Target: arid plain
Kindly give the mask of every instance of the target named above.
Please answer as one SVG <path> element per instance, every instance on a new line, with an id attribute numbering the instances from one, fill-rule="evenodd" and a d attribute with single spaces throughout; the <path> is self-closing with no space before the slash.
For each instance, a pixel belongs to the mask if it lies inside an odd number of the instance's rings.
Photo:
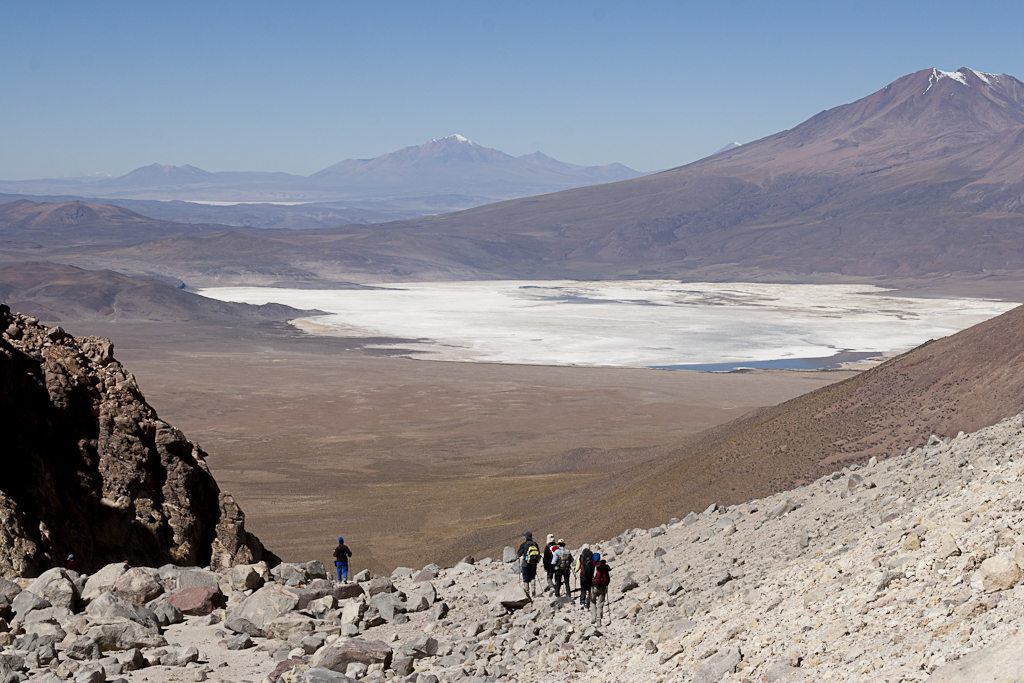
<path id="1" fill-rule="evenodd" d="M 306 338 L 284 324 L 243 325 L 79 322 L 67 325 L 76 334 L 98 334 L 115 339 L 117 357 L 136 375 L 141 389 L 160 415 L 207 449 L 211 468 L 221 486 L 235 495 L 247 513 L 247 526 L 284 559 L 328 559 L 334 538 L 342 534 L 355 550 L 354 567 L 388 572 L 397 563 L 450 562 L 470 553 L 497 552 L 532 527 L 546 512 L 521 505 L 522 499 L 542 499 L 638 463 L 702 430 L 736 418 L 759 406 L 773 405 L 856 373 L 851 371 L 718 373 L 431 362 L 385 357 L 361 347 L 365 340 Z"/>

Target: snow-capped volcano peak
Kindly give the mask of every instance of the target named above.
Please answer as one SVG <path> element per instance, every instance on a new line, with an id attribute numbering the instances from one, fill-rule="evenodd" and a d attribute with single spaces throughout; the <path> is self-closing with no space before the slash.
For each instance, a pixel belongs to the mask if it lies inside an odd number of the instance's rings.
<path id="1" fill-rule="evenodd" d="M 1000 75 L 977 71 L 964 66 L 956 71 L 948 72 L 933 68 L 929 77 L 928 85 L 924 92 L 926 93 L 937 83 L 943 79 L 949 79 L 961 85 L 968 87 L 974 87 L 979 82 L 987 86 L 995 85 L 999 83 Z"/>
<path id="2" fill-rule="evenodd" d="M 459 134 L 455 134 L 439 139 L 433 139 L 429 142 L 433 143 L 438 142 L 461 143 L 468 143 L 473 144 L 471 140 Z"/>

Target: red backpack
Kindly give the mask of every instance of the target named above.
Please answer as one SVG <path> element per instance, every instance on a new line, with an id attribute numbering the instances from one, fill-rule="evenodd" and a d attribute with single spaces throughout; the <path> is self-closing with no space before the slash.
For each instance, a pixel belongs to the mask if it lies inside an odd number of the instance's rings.
<path id="1" fill-rule="evenodd" d="M 595 567 L 594 576 L 592 583 L 593 586 L 598 587 L 607 587 L 610 583 L 610 572 L 608 566 L 602 562 Z"/>

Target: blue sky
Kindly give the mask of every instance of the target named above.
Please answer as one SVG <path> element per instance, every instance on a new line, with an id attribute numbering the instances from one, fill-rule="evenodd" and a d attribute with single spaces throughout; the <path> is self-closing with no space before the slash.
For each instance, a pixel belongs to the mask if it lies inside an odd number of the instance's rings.
<path id="1" fill-rule="evenodd" d="M 289 2 L 7 2 L 0 3 L 0 180 L 68 176 L 102 172 L 118 175 L 148 163 L 192 164 L 208 170 L 279 170 L 306 175 L 345 158 L 366 158 L 455 133 L 514 155 L 540 151 L 567 162 L 590 165 L 617 161 L 643 171 L 667 168 L 701 158 L 733 140 L 745 142 L 791 127 L 819 111 L 863 97 L 904 74 L 933 66 L 950 71 L 963 66 L 1024 77 L 1023 2 L 556 2 Z"/>

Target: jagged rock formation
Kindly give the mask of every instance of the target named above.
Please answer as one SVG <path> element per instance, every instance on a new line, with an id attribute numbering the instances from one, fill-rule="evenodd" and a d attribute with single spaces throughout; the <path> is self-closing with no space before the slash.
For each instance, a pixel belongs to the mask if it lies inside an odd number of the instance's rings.
<path id="1" fill-rule="evenodd" d="M 210 565 L 214 568 L 274 559 L 255 537 L 244 530 L 244 516 L 230 495 L 220 491 L 205 462 L 205 452 L 159 418 L 142 396 L 133 376 L 114 359 L 111 341 L 95 337 L 74 338 L 58 327 L 46 329 L 36 319 L 10 313 L 8 306 L 0 306 L 0 430 L 4 443 L 0 455 L 0 575 L 33 576 L 51 567 L 64 565 L 67 554 L 74 554 L 85 571 L 93 571 L 111 562 L 126 560 L 134 565 Z"/>

